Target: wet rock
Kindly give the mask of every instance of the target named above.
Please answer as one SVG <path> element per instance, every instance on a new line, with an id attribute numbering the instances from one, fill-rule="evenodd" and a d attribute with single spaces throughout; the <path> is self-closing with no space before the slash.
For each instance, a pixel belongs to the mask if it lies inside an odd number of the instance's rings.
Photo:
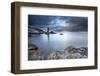
<path id="1" fill-rule="evenodd" d="M 87 58 L 87 48 L 86 47 L 82 47 L 78 48 L 71 46 L 68 47 L 63 50 L 65 51 L 56 51 L 52 52 L 48 55 L 47 59 L 74 59 Z"/>
<path id="2" fill-rule="evenodd" d="M 28 52 L 28 60 L 43 60 L 44 58 L 44 57 L 40 51 L 38 50 L 32 50 Z"/>
<path id="3" fill-rule="evenodd" d="M 32 44 L 28 44 L 28 50 L 38 50 L 38 47 L 36 45 Z"/>
<path id="4" fill-rule="evenodd" d="M 40 51 L 39 50 L 37 46 L 33 44 L 29 44 L 31 45 L 28 45 L 28 60 L 43 60 L 44 58 L 44 57 Z"/>
<path id="5" fill-rule="evenodd" d="M 77 48 L 73 47 L 74 46 L 70 46 L 64 49 L 64 51 L 67 51 L 69 53 L 73 53 L 77 52 Z"/>
<path id="6" fill-rule="evenodd" d="M 64 52 L 60 51 L 53 51 L 55 52 L 51 52 L 48 56 L 48 59 L 64 59 Z"/>
<path id="7" fill-rule="evenodd" d="M 60 33 L 60 35 L 63 35 L 63 33 Z"/>
<path id="8" fill-rule="evenodd" d="M 70 46 L 68 48 L 64 49 L 65 55 L 67 60 L 68 59 L 76 59 L 83 58 L 87 58 L 87 55 L 88 51 L 86 47 L 74 48 L 76 47 Z"/>
<path id="9" fill-rule="evenodd" d="M 71 55 L 67 56 L 67 59 L 77 59 L 82 58 L 82 55 L 79 53 L 75 53 L 73 54 L 69 54 Z"/>
<path id="10" fill-rule="evenodd" d="M 53 31 L 50 31 L 51 34 L 57 34 Z"/>
<path id="11" fill-rule="evenodd" d="M 86 47 L 82 47 L 78 48 L 71 46 L 68 47 L 61 51 L 57 51 L 57 50 L 51 52 L 46 56 L 44 56 L 44 53 L 40 52 L 39 48 L 35 45 L 29 45 L 28 52 L 29 50 L 28 55 L 29 55 L 28 59 L 31 60 L 49 60 L 62 59 L 76 59 L 87 58 L 88 56 L 88 48 Z"/>
<path id="12" fill-rule="evenodd" d="M 86 47 L 83 47 L 79 48 L 80 50 L 81 55 L 84 55 L 82 56 L 86 55 L 87 57 L 88 53 L 88 48 Z"/>
<path id="13" fill-rule="evenodd" d="M 87 58 L 89 56 L 83 55 L 82 58 Z"/>

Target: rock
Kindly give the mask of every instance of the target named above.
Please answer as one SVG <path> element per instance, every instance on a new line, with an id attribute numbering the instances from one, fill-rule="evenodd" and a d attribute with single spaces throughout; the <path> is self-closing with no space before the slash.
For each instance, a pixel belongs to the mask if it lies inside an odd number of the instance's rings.
<path id="1" fill-rule="evenodd" d="M 88 51 L 87 47 L 80 47 L 79 49 L 78 47 L 78 52 L 82 55 L 86 55 L 87 57 Z"/>
<path id="2" fill-rule="evenodd" d="M 66 59 L 76 59 L 83 58 L 87 58 L 87 52 L 88 54 L 87 50 L 88 51 L 86 47 L 74 48 L 76 47 L 70 46 L 68 48 L 64 49 L 64 51 Z"/>
<path id="3" fill-rule="evenodd" d="M 40 51 L 39 50 L 37 46 L 33 44 L 29 44 L 28 47 L 28 60 L 43 60 L 44 58 L 44 57 Z"/>
<path id="4" fill-rule="evenodd" d="M 82 55 L 79 53 L 75 53 L 71 55 L 74 57 L 72 58 L 79 59 L 77 58 L 82 58 Z"/>
<path id="5" fill-rule="evenodd" d="M 57 34 L 53 31 L 50 31 L 51 34 Z"/>
<path id="6" fill-rule="evenodd" d="M 64 52 L 60 51 L 54 51 L 56 52 L 52 52 L 48 55 L 48 59 L 64 59 Z"/>
<path id="7" fill-rule="evenodd" d="M 60 33 L 60 35 L 63 35 L 63 33 Z"/>
<path id="8" fill-rule="evenodd" d="M 78 48 L 71 46 L 70 46 L 66 48 L 62 51 L 56 51 L 56 50 L 52 52 L 51 52 L 46 56 L 44 56 L 44 53 L 40 52 L 40 50 L 36 47 L 38 46 L 33 45 L 29 45 L 28 51 L 29 49 L 28 56 L 29 56 L 28 59 L 31 60 L 49 60 L 62 59 L 76 59 L 87 58 L 88 56 L 87 52 L 88 54 L 87 50 L 88 51 L 87 47 L 82 47 Z"/>
<path id="9" fill-rule="evenodd" d="M 87 58 L 89 57 L 85 55 L 81 58 Z"/>
<path id="10" fill-rule="evenodd" d="M 40 51 L 38 49 L 37 51 L 33 50 L 31 51 L 29 51 L 28 54 L 28 60 L 43 60 L 44 58 L 44 57 Z"/>
<path id="11" fill-rule="evenodd" d="M 67 51 L 69 53 L 76 53 L 77 52 L 77 48 L 73 47 L 74 46 L 70 46 L 64 49 L 64 51 Z"/>
<path id="12" fill-rule="evenodd" d="M 38 47 L 36 45 L 32 44 L 28 44 L 28 50 L 38 50 Z"/>

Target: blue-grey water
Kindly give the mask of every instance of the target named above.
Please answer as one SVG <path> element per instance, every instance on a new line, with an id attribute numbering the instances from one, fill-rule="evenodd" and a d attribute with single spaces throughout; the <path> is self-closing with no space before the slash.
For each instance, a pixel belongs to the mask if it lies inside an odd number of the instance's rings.
<path id="1" fill-rule="evenodd" d="M 52 51 L 62 51 L 66 48 L 70 46 L 79 47 L 87 47 L 88 45 L 88 40 L 87 42 L 88 38 L 88 33 L 87 32 L 59 32 L 56 34 L 50 34 L 48 35 L 44 34 L 34 35 L 28 38 L 29 45 L 30 44 L 35 44 L 39 49 L 39 50 L 45 54 L 46 54 Z M 63 35 L 60 34 L 62 33 Z"/>

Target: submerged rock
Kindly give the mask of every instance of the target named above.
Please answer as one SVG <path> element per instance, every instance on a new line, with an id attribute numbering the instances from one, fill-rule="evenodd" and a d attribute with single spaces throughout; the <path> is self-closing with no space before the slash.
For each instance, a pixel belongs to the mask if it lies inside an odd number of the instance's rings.
<path id="1" fill-rule="evenodd" d="M 60 33 L 60 35 L 63 35 L 63 33 Z"/>

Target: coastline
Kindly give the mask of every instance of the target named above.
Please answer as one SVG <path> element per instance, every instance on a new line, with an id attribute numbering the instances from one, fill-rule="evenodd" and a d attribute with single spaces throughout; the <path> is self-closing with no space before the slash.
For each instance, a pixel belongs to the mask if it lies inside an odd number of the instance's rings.
<path id="1" fill-rule="evenodd" d="M 47 56 L 45 57 L 44 53 L 40 51 L 37 47 L 38 46 L 31 45 L 30 47 L 29 45 L 28 52 L 28 59 L 29 61 L 34 60 L 52 60 L 65 59 L 79 59 L 88 58 L 88 48 L 86 47 L 77 47 L 79 48 L 72 46 L 70 46 L 66 48 L 61 51 L 58 50 L 56 51 L 49 52 Z M 31 50 L 30 48 L 31 46 Z"/>

